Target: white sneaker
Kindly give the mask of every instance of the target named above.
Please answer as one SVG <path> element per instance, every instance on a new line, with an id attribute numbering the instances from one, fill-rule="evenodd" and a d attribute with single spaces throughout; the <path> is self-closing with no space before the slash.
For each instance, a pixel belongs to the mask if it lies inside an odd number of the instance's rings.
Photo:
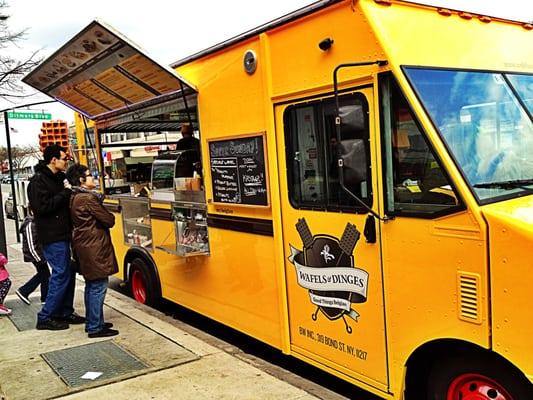
<path id="1" fill-rule="evenodd" d="M 12 310 L 8 308 L 3 305 L 0 305 L 0 315 L 10 315 L 12 311 Z"/>
<path id="2" fill-rule="evenodd" d="M 16 290 L 16 294 L 25 304 L 30 305 L 30 301 L 28 297 L 24 296 L 19 290 Z"/>

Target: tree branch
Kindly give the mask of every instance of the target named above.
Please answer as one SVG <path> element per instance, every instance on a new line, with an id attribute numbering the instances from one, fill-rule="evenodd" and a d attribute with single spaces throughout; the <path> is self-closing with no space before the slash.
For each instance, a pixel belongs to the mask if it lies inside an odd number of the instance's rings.
<path id="1" fill-rule="evenodd" d="M 36 67 L 43 59 L 37 56 L 40 50 L 36 50 L 28 57 L 21 60 L 17 60 L 11 56 L 5 54 L 5 52 L 0 53 L 0 98 L 9 101 L 9 98 L 22 98 L 32 96 L 24 94 L 24 88 L 20 83 L 20 79 Z M 7 20 L 0 20 L 0 50 L 8 48 L 12 46 L 17 46 L 20 41 L 24 40 L 27 33 L 27 28 L 16 32 L 9 31 Z M 7 0 L 0 0 L 0 15 L 6 15 L 5 11 L 8 7 Z"/>

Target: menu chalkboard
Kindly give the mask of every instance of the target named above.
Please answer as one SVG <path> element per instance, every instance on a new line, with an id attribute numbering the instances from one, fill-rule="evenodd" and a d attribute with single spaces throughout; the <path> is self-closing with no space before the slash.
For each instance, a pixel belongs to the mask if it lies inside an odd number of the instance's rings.
<path id="1" fill-rule="evenodd" d="M 209 141 L 210 165 L 214 202 L 222 203 L 263 206 L 268 206 L 268 198 L 267 181 L 263 135 L 259 135 L 230 139 Z"/>

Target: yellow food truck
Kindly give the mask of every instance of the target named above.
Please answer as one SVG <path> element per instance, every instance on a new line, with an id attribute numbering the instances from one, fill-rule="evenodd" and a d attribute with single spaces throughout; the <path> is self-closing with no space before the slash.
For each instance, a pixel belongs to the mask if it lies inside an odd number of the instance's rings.
<path id="1" fill-rule="evenodd" d="M 24 79 L 26 83 L 74 108 L 88 163 L 99 172 L 101 188 L 109 195 L 106 204 L 117 216 L 112 235 L 120 267 L 118 277 L 128 283 L 136 300 L 151 305 L 163 297 L 232 327 L 386 399 L 466 399 L 533 400 L 533 278 L 533 25 L 499 18 L 393 0 L 322 0 L 165 67 L 156 63 L 139 48 L 104 23 L 95 20 Z"/>

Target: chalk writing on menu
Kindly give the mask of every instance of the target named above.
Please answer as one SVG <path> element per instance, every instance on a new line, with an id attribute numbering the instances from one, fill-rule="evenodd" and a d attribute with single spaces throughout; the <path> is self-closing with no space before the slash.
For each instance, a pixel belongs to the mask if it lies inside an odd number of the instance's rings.
<path id="1" fill-rule="evenodd" d="M 258 205 L 268 205 L 268 199 L 263 141 L 263 137 L 261 135 L 250 137 L 226 140 L 209 141 L 210 163 L 214 202 L 223 203 Z"/>

